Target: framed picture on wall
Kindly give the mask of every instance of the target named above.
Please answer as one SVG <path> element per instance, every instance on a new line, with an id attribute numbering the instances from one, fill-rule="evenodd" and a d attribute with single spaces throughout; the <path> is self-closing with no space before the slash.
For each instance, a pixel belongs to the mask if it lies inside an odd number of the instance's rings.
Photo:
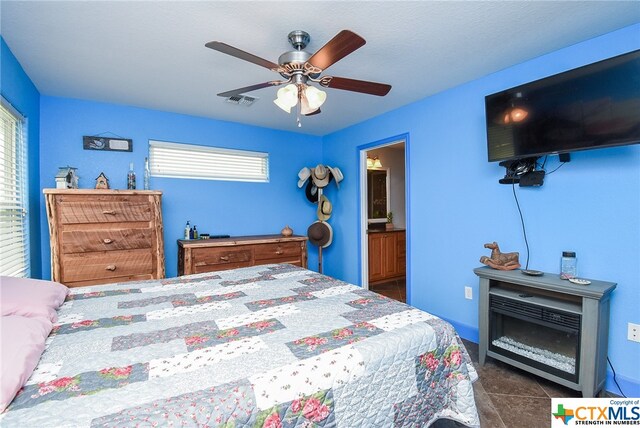
<path id="1" fill-rule="evenodd" d="M 113 151 L 119 151 L 132 152 L 132 139 L 107 137 L 91 136 L 83 136 L 83 149 L 88 150 Z"/>

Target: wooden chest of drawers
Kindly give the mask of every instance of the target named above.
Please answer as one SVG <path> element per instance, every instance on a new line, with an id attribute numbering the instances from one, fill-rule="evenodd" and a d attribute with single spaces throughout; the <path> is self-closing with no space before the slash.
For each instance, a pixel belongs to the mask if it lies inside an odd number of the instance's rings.
<path id="1" fill-rule="evenodd" d="M 70 287 L 137 280 L 165 278 L 161 202 L 161 191 L 94 190 L 86 189 L 44 189 L 50 235 L 52 279 Z"/>
<path id="2" fill-rule="evenodd" d="M 178 275 L 184 275 L 275 263 L 288 263 L 307 268 L 307 237 L 299 236 L 284 237 L 280 235 L 258 235 L 249 236 L 200 240 L 178 240 Z"/>

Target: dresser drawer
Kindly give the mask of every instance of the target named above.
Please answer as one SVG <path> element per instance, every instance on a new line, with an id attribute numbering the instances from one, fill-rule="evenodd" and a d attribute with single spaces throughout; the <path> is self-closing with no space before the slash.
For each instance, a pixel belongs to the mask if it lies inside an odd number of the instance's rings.
<path id="1" fill-rule="evenodd" d="M 250 261 L 243 262 L 229 262 L 221 264 L 206 264 L 202 265 L 194 266 L 192 273 L 197 274 L 199 273 L 214 272 L 239 268 L 249 267 L 255 265 Z"/>
<path id="2" fill-rule="evenodd" d="M 150 251 L 142 249 L 143 250 L 116 251 L 66 255 L 62 257 L 64 261 L 63 267 L 62 278 L 63 283 L 71 282 L 90 281 L 104 279 L 107 283 L 109 278 L 146 275 L 151 279 L 154 273 L 152 255 Z"/>
<path id="3" fill-rule="evenodd" d="M 61 233 L 61 248 L 63 254 L 103 251 L 109 251 L 133 249 L 145 249 L 152 248 L 153 230 L 146 228 L 144 229 L 114 229 L 92 230 L 83 231 L 77 230 L 68 230 Z"/>
<path id="4" fill-rule="evenodd" d="M 282 243 L 277 243 L 257 245 L 254 248 L 254 252 L 255 260 L 290 259 L 292 258 L 299 259 L 301 254 L 301 242 L 284 242 Z"/>
<path id="5" fill-rule="evenodd" d="M 253 260 L 253 253 L 250 247 L 241 248 L 241 247 L 229 248 L 220 247 L 216 248 L 201 248 L 193 249 L 192 258 L 193 265 L 196 269 L 196 270 L 205 266 L 218 265 L 233 265 L 235 266 L 223 267 L 220 269 L 229 269 L 233 267 L 241 267 L 234 265 L 241 264 L 244 266 L 250 266 Z"/>
<path id="6" fill-rule="evenodd" d="M 95 223 L 133 222 L 140 221 L 149 222 L 152 218 L 152 208 L 147 197 L 142 196 L 125 199 L 117 199 L 101 201 L 77 201 L 64 199 L 58 201 L 58 211 L 61 224 Z"/>

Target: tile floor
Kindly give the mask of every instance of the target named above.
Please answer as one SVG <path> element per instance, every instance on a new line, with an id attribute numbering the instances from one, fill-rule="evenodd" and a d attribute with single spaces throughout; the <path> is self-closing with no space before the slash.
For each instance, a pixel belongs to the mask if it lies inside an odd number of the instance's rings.
<path id="1" fill-rule="evenodd" d="M 559 398 L 582 397 L 579 392 L 561 386 L 488 357 L 483 367 L 478 367 L 478 344 L 463 340 L 479 375 L 479 379 L 474 384 L 474 390 L 476 402 L 482 428 L 511 428 L 515 427 L 538 428 L 549 428 L 551 420 L 551 397 Z M 399 301 L 406 302 L 406 281 L 402 279 L 369 286 L 371 290 Z M 431 426 L 437 428 L 451 428 L 464 426 L 453 421 L 445 420 L 440 420 Z"/>
<path id="2" fill-rule="evenodd" d="M 474 390 L 476 402 L 482 428 L 510 428 L 514 427 L 541 428 L 549 428 L 551 421 L 551 397 L 582 397 L 579 392 L 561 386 L 488 357 L 483 367 L 478 367 L 478 344 L 463 340 L 465 345 L 478 372 L 479 378 L 474 384 Z M 438 428 L 449 428 L 463 426 L 452 421 L 441 420 L 431 426 Z"/>

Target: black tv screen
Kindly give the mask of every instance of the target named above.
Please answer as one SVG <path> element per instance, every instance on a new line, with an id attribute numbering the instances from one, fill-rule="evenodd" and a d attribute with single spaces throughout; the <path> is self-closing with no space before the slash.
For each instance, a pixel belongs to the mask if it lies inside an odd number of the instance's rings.
<path id="1" fill-rule="evenodd" d="M 515 159 L 582 150 L 640 143 L 640 50 L 632 52 L 486 96 L 485 103 L 487 126 L 488 158 L 489 162 Z"/>

